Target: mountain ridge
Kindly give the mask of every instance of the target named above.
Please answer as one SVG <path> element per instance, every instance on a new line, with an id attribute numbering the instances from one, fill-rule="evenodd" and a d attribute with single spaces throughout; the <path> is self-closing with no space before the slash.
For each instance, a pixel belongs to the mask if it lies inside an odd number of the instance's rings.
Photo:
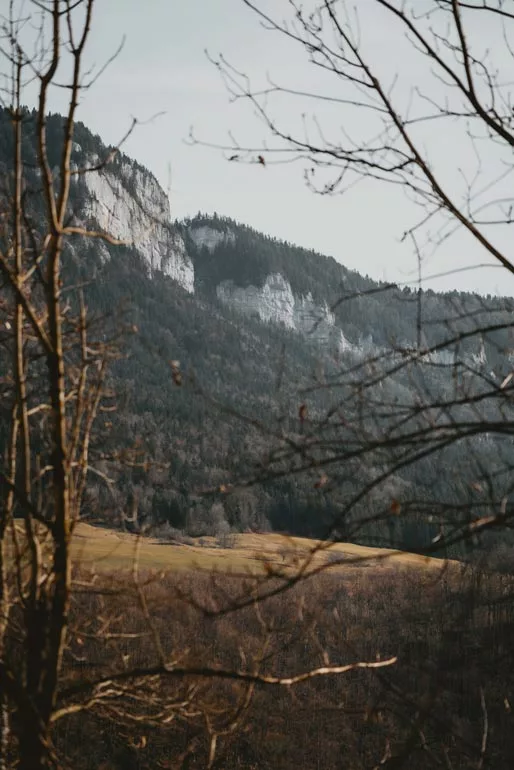
<path id="1" fill-rule="evenodd" d="M 113 365 L 110 383 L 118 395 L 118 413 L 100 418 L 95 461 L 113 484 L 108 489 L 98 478 L 92 478 L 83 516 L 126 525 L 125 510 L 137 508 L 139 522 L 196 536 L 250 530 L 276 530 L 309 537 L 322 537 L 356 490 L 379 474 L 380 467 L 353 463 L 337 491 L 325 495 L 316 466 L 305 473 L 265 480 L 263 458 L 269 457 L 279 435 L 301 436 L 300 406 L 306 403 L 313 427 L 332 409 L 330 387 L 339 387 L 337 378 L 348 377 L 347 392 L 354 393 L 360 372 L 392 370 L 376 387 L 385 405 L 411 408 L 421 390 L 436 401 L 448 395 L 456 362 L 475 370 L 480 378 L 500 383 L 512 369 L 514 342 L 509 324 L 514 304 L 508 297 L 491 300 L 461 292 L 419 292 L 363 277 L 332 259 L 261 233 L 230 218 L 204 214 L 178 221 L 171 218 L 168 199 L 153 174 L 122 153 L 115 154 L 81 124 L 76 124 L 73 171 L 94 167 L 109 158 L 106 168 L 74 175 L 69 216 L 83 225 L 107 230 L 125 243 L 118 245 L 77 236 L 70 239 L 64 256 L 70 285 L 82 285 L 92 315 L 116 315 L 118 307 L 137 332 L 125 340 L 123 357 Z M 426 497 L 435 485 L 453 494 L 459 452 L 442 460 L 390 476 L 387 494 L 392 498 L 411 488 Z M 431 522 L 413 517 L 395 521 L 393 529 L 378 522 L 353 536 L 365 544 L 391 545 L 414 550 L 434 531 Z M 129 447 L 135 440 L 146 449 L 150 471 L 105 465 L 107 447 Z M 35 114 L 28 112 L 24 154 L 27 183 L 38 189 L 30 127 Z M 0 110 L 0 162 L 8 173 L 10 127 L 6 112 Z M 50 155 L 61 140 L 61 116 L 48 116 Z M 358 417 L 358 404 L 352 402 L 337 425 L 337 441 L 346 441 L 343 427 Z M 371 521 L 370 511 L 380 510 L 381 498 L 374 496 L 357 513 Z M 472 333 L 482 319 L 495 326 L 494 332 Z M 223 489 L 236 484 L 232 495 L 204 495 L 205 490 Z M 36 193 L 33 205 L 34 222 L 44 213 Z M 403 370 L 397 363 L 414 350 L 411 368 Z M 180 368 L 182 386 L 178 387 L 169 363 Z M 484 443 L 484 457 L 493 458 L 495 447 Z M 252 476 L 267 482 L 236 485 Z"/>

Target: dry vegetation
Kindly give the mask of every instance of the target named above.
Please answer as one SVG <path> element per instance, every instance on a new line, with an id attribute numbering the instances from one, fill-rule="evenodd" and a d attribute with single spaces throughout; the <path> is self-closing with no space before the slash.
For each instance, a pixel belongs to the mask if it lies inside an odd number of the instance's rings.
<path id="1" fill-rule="evenodd" d="M 51 728 L 52 746 L 60 766 L 83 770 L 228 769 L 262 770 L 346 767 L 356 770 L 375 768 L 508 768 L 514 752 L 511 705 L 514 701 L 514 682 L 509 655 L 514 636 L 514 590 L 509 576 L 486 574 L 457 563 L 345 544 L 326 544 L 272 534 L 231 536 L 230 548 L 210 538 L 175 544 L 79 523 L 75 529 L 72 545 L 74 564 L 68 633 Z M 20 608 L 13 608 L 5 655 L 11 669 L 16 670 L 24 624 Z M 313 671 L 355 665 L 354 670 L 314 677 Z M 9 754 L 14 763 L 19 750 L 14 731 Z M 365 668 L 359 663 L 395 661 L 382 668 Z"/>
<path id="2" fill-rule="evenodd" d="M 131 569 L 136 555 L 142 569 L 215 571 L 239 574 L 259 574 L 270 567 L 291 572 L 310 563 L 306 571 L 317 570 L 326 564 L 339 571 L 354 568 L 390 569 L 397 568 L 409 568 L 427 570 L 431 572 L 444 571 L 450 566 L 454 571 L 459 569 L 459 562 L 433 558 L 404 552 L 357 545 L 349 543 L 328 543 L 273 533 L 265 534 L 230 534 L 229 545 L 226 536 L 218 539 L 213 537 L 191 538 L 186 542 L 169 543 L 152 537 L 141 538 L 129 533 L 79 523 L 75 529 L 73 543 L 74 553 L 78 562 L 88 566 L 93 565 L 101 571 L 109 571 L 119 568 Z"/>
<path id="3" fill-rule="evenodd" d="M 192 544 L 172 544 L 80 524 L 75 532 L 74 547 L 82 566 L 76 574 L 71 623 L 58 708 L 71 713 L 56 721 L 55 743 L 60 753 L 73 768 L 112 770 L 168 768 L 237 768 L 254 769 L 342 767 L 352 768 L 507 767 L 514 752 L 510 726 L 514 684 L 508 653 L 514 634 L 511 579 L 497 575 L 486 575 L 456 563 L 341 544 L 317 553 L 318 542 L 270 535 L 240 535 L 225 549 L 209 538 Z M 255 672 L 261 677 L 291 677 L 316 667 L 385 659 L 396 656 L 396 664 L 377 670 L 357 669 L 341 676 L 311 678 L 294 685 L 240 681 L 214 672 Z M 134 666 L 146 671 L 159 664 L 160 657 L 175 661 L 173 673 L 155 680 L 122 677 Z M 307 562 L 310 569 L 331 566 L 291 585 L 291 580 Z M 105 676 L 107 684 L 87 706 L 95 682 Z M 257 603 L 251 599 L 277 588 L 278 593 Z M 89 745 L 87 756 L 79 747 Z"/>
<path id="4" fill-rule="evenodd" d="M 514 752 L 511 729 L 514 682 L 508 656 L 514 628 L 510 579 L 459 569 L 440 569 L 441 562 L 426 562 L 427 568 L 410 569 L 415 557 L 392 569 L 368 562 L 336 567 L 294 584 L 287 591 L 232 612 L 242 597 L 254 597 L 264 588 L 283 587 L 280 576 L 260 575 L 264 543 L 268 559 L 278 567 L 281 541 L 274 536 L 249 536 L 229 551 L 207 546 L 163 545 L 147 540 L 140 545 L 138 574 L 119 570 L 120 561 L 110 561 L 106 545 L 122 544 L 123 566 L 134 557 L 136 537 L 83 528 L 78 534 L 84 557 L 104 556 L 102 572 L 95 574 L 84 566 L 76 576 L 70 627 L 57 713 L 71 711 L 56 721 L 55 743 L 60 755 L 74 768 L 113 770 L 168 768 L 238 768 L 266 770 L 328 767 L 369 768 L 447 768 L 508 767 Z M 214 672 L 257 672 L 260 677 L 291 677 L 315 667 L 385 659 L 396 655 L 396 664 L 377 670 L 357 669 L 341 676 L 311 678 L 294 685 L 240 681 Z M 145 671 L 159 665 L 160 656 L 175 663 L 168 676 L 122 678 L 133 666 Z M 168 566 L 177 552 L 179 569 L 155 571 L 154 553 L 168 553 Z M 235 566 L 246 565 L 246 576 L 226 573 Z M 204 556 L 211 572 L 186 568 L 201 563 Z M 487 764 L 479 765 L 486 732 Z M 104 679 L 107 683 L 95 691 L 91 683 Z"/>

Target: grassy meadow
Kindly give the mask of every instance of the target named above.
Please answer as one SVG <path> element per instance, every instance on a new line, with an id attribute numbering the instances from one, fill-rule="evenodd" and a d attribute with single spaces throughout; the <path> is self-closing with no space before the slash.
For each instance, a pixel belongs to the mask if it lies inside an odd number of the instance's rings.
<path id="1" fill-rule="evenodd" d="M 150 537 L 141 537 L 128 533 L 81 523 L 75 529 L 73 538 L 74 562 L 87 567 L 93 566 L 102 571 L 132 569 L 136 559 L 140 568 L 144 570 L 171 571 L 179 570 L 241 574 L 261 574 L 266 571 L 291 572 L 300 568 L 316 572 L 321 567 L 330 565 L 333 570 L 364 569 L 387 569 L 410 568 L 436 571 L 451 567 L 456 568 L 458 563 L 389 549 L 369 547 L 346 543 L 327 544 L 309 539 L 282 535 L 274 533 L 262 534 L 251 533 L 230 535 L 230 547 L 223 542 L 224 547 L 213 537 L 198 538 L 187 544 L 166 542 Z"/>

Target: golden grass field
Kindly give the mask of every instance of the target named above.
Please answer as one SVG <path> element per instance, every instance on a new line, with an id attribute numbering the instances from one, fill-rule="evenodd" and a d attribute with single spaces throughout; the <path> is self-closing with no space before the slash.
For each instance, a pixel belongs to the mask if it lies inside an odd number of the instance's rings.
<path id="1" fill-rule="evenodd" d="M 193 570 L 239 574 L 258 574 L 270 569 L 294 571 L 309 558 L 309 571 L 330 562 L 334 571 L 361 568 L 385 569 L 412 568 L 434 571 L 459 564 L 414 554 L 345 543 L 332 544 L 329 548 L 313 540 L 276 534 L 240 534 L 231 536 L 232 548 L 218 547 L 215 538 L 201 538 L 188 545 L 163 542 L 151 537 L 142 537 L 80 522 L 75 529 L 73 539 L 74 561 L 86 567 L 93 567 L 102 571 L 132 569 L 136 558 L 141 569 L 162 571 Z"/>

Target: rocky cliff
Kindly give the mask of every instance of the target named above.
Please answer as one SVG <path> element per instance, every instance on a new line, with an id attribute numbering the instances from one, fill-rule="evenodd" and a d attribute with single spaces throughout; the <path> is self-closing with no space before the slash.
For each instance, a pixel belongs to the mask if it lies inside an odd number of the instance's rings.
<path id="1" fill-rule="evenodd" d="M 319 305 L 315 303 L 310 292 L 303 296 L 297 296 L 293 292 L 290 284 L 280 272 L 267 275 L 262 287 L 251 285 L 247 287 L 239 287 L 232 281 L 223 281 L 215 288 L 218 298 L 238 312 L 248 315 L 254 315 L 264 322 L 282 324 L 287 328 L 302 334 L 308 340 L 341 352 L 353 347 L 345 337 L 343 331 L 335 325 L 335 316 L 326 303 Z"/>
<path id="2" fill-rule="evenodd" d="M 97 226 L 115 238 L 134 247 L 152 272 L 158 270 L 175 280 L 187 291 L 192 293 L 194 289 L 194 270 L 192 262 L 186 251 L 183 239 L 172 227 L 169 200 L 153 175 L 123 156 L 118 162 L 110 164 L 104 169 L 88 172 L 77 177 L 77 184 L 82 187 L 81 215 L 87 220 L 93 220 Z M 88 167 L 95 167 L 100 161 L 98 154 L 88 154 L 80 160 Z M 81 146 L 77 144 L 74 149 L 77 155 L 83 155 Z"/>

